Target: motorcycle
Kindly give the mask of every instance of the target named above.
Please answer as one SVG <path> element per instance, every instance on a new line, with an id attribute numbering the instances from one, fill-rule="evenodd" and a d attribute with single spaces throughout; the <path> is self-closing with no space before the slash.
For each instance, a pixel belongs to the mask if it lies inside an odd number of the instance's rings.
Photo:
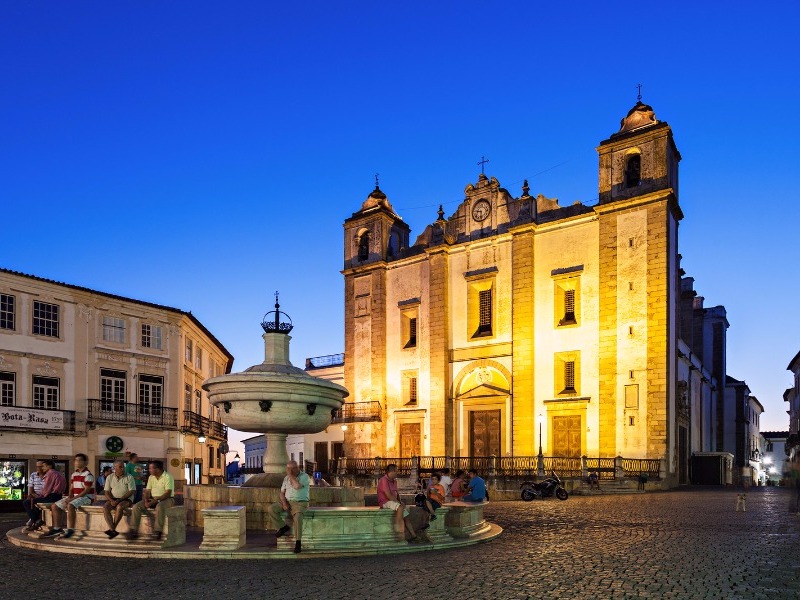
<path id="1" fill-rule="evenodd" d="M 540 482 L 526 481 L 521 484 L 521 496 L 523 501 L 531 501 L 536 498 L 542 498 L 550 497 L 554 495 L 560 500 L 567 500 L 568 494 L 563 485 L 561 480 L 553 470 L 550 476 Z"/>

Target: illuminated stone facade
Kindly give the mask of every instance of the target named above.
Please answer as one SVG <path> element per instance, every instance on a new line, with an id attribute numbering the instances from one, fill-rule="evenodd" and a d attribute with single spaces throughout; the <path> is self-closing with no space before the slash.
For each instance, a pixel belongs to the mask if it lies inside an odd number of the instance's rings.
<path id="1" fill-rule="evenodd" d="M 467 185 L 463 202 L 447 219 L 443 213 L 411 244 L 409 227 L 395 212 L 385 194 L 377 187 L 344 225 L 345 331 L 345 384 L 353 402 L 381 402 L 382 422 L 356 424 L 345 433 L 345 455 L 352 457 L 431 455 L 532 456 L 541 444 L 545 455 L 665 458 L 669 474 L 676 474 L 676 399 L 680 281 L 677 241 L 681 211 L 678 204 L 678 154 L 669 125 L 656 119 L 650 107 L 639 102 L 623 120 L 621 130 L 599 145 L 599 204 L 560 206 L 556 200 L 530 195 L 527 181 L 516 198 L 494 178 L 481 174 L 476 183 Z"/>

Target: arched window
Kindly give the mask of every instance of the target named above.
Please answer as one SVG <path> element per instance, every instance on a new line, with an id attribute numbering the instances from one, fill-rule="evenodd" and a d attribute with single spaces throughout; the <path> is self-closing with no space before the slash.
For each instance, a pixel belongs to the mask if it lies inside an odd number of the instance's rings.
<path id="1" fill-rule="evenodd" d="M 389 243 L 387 251 L 387 255 L 392 258 L 395 258 L 399 256 L 401 243 L 399 234 L 397 231 L 393 231 L 390 236 Z"/>
<path id="2" fill-rule="evenodd" d="M 369 232 L 365 232 L 359 237 L 358 256 L 358 260 L 363 261 L 368 260 L 370 252 L 369 249 Z"/>
<path id="3" fill-rule="evenodd" d="M 630 155 L 627 160 L 625 171 L 625 187 L 628 188 L 640 186 L 641 180 L 641 158 L 640 154 L 636 153 Z"/>

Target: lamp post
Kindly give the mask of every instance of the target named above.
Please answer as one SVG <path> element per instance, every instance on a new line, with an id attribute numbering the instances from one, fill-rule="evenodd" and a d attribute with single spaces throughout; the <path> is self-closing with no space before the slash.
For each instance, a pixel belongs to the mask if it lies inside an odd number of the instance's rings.
<path id="1" fill-rule="evenodd" d="M 537 420 L 539 427 L 539 449 L 537 459 L 537 476 L 544 476 L 544 459 L 542 445 L 542 427 L 544 419 L 543 415 L 540 413 L 537 418 Z"/>

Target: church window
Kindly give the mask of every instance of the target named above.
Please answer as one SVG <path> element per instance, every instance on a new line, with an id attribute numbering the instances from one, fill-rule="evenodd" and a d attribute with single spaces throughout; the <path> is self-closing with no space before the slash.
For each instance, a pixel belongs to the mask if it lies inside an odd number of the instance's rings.
<path id="1" fill-rule="evenodd" d="M 492 335 L 492 290 L 490 289 L 479 291 L 479 319 L 478 328 L 474 336 Z"/>
<path id="2" fill-rule="evenodd" d="M 580 370 L 580 353 L 575 350 L 570 352 L 561 352 L 555 354 L 554 368 L 555 380 L 555 394 L 560 395 L 575 396 L 579 394 Z"/>
<path id="3" fill-rule="evenodd" d="M 555 327 L 575 326 L 579 324 L 580 292 L 580 277 L 555 278 L 555 294 L 554 298 L 555 314 Z"/>
<path id="4" fill-rule="evenodd" d="M 358 254 L 358 258 L 361 262 L 369 259 L 370 250 L 369 249 L 369 232 L 364 232 L 359 239 Z"/>
<path id="5" fill-rule="evenodd" d="M 418 305 L 412 308 L 408 308 L 401 310 L 401 342 L 404 349 L 417 348 L 418 322 Z"/>
<path id="6" fill-rule="evenodd" d="M 415 317 L 410 319 L 409 320 L 409 334 L 407 344 L 406 342 L 406 347 L 415 347 L 417 344 L 417 318 Z"/>
<path id="7" fill-rule="evenodd" d="M 636 153 L 630 155 L 627 160 L 625 171 L 625 187 L 630 188 L 639 186 L 641 182 L 641 158 L 640 154 Z"/>
<path id="8" fill-rule="evenodd" d="M 402 399 L 402 403 L 407 406 L 416 406 L 418 403 L 418 374 L 416 370 L 411 371 L 406 371 L 402 372 L 401 377 L 402 391 L 401 389 Z"/>
<path id="9" fill-rule="evenodd" d="M 635 418 L 634 416 L 630 416 L 629 419 L 629 424 L 630 426 L 634 426 L 635 424 Z"/>

